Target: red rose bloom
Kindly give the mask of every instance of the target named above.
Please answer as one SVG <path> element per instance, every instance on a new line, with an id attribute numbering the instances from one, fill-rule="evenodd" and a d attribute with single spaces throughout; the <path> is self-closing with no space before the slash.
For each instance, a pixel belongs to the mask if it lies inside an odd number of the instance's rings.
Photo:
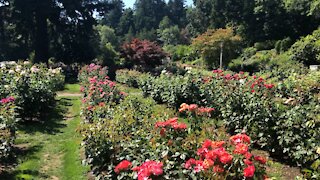
<path id="1" fill-rule="evenodd" d="M 245 134 L 238 134 L 230 137 L 230 142 L 231 140 L 232 144 L 236 144 L 235 145 L 239 143 L 245 143 L 250 144 L 251 140 L 250 137 Z"/>
<path id="2" fill-rule="evenodd" d="M 199 107 L 195 104 L 190 104 L 189 107 L 189 111 L 194 111 Z"/>
<path id="3" fill-rule="evenodd" d="M 253 164 L 253 162 L 247 159 L 244 159 L 243 162 L 247 165 L 249 166 Z"/>
<path id="4" fill-rule="evenodd" d="M 163 164 L 162 162 L 150 161 L 145 161 L 141 166 L 135 167 L 131 170 L 136 171 L 138 171 L 138 180 L 143 180 L 150 179 L 148 178 L 152 175 L 158 176 L 162 174 L 163 174 L 163 168 L 162 170 Z"/>
<path id="5" fill-rule="evenodd" d="M 250 178 L 254 176 L 255 168 L 254 166 L 247 166 L 249 167 L 245 168 L 243 174 L 244 172 L 244 177 L 248 177 L 247 178 L 249 177 Z"/>
<path id="6" fill-rule="evenodd" d="M 248 159 L 250 159 L 252 156 L 252 154 L 248 152 L 243 155 Z"/>
<path id="7" fill-rule="evenodd" d="M 264 164 L 267 162 L 265 158 L 260 156 L 255 156 L 254 159 L 259 162 L 259 163 Z"/>
<path id="8" fill-rule="evenodd" d="M 164 128 L 163 127 L 160 131 L 160 135 L 163 137 L 164 137 L 166 133 L 166 129 Z"/>
<path id="9" fill-rule="evenodd" d="M 224 171 L 224 169 L 220 166 L 216 165 L 215 167 L 214 165 L 213 171 L 216 173 L 223 173 Z"/>
<path id="10" fill-rule="evenodd" d="M 248 151 L 248 149 L 249 149 L 247 145 L 242 143 L 240 143 L 236 145 L 236 149 L 234 151 L 235 154 L 241 154 L 245 155 Z"/>
<path id="11" fill-rule="evenodd" d="M 118 174 L 122 171 L 127 170 L 130 166 L 131 168 L 132 163 L 130 161 L 125 160 L 121 161 L 115 168 L 114 171 Z"/>
<path id="12" fill-rule="evenodd" d="M 225 143 L 225 141 L 215 141 L 213 142 L 212 142 L 211 146 L 213 149 L 218 148 L 224 147 L 223 146 Z"/>
<path id="13" fill-rule="evenodd" d="M 232 162 L 233 156 L 227 153 L 226 153 L 222 155 L 221 154 L 220 159 L 221 163 L 226 164 L 228 164 Z"/>

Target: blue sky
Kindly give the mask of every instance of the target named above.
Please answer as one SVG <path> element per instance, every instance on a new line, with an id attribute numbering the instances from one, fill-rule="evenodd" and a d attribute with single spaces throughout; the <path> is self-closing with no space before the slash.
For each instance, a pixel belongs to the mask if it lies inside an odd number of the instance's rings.
<path id="1" fill-rule="evenodd" d="M 126 8 L 129 7 L 131 7 L 132 8 L 136 0 L 123 0 L 124 3 Z M 193 0 L 187 0 L 185 1 L 187 5 L 191 5 L 193 2 Z"/>

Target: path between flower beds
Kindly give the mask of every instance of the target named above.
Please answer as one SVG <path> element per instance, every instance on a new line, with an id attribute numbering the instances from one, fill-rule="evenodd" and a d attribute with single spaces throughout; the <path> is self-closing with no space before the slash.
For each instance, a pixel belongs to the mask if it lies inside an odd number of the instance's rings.
<path id="1" fill-rule="evenodd" d="M 72 92 L 67 88 L 66 90 L 57 93 L 57 106 L 48 119 L 44 120 L 44 123 L 37 122 L 21 124 L 19 127 L 15 144 L 17 151 L 17 159 L 5 166 L 7 168 L 5 172 L 0 173 L 0 179 L 49 179 L 58 180 L 62 179 L 71 180 L 77 180 L 88 179 L 87 174 L 89 168 L 81 164 L 81 148 L 80 150 L 81 136 L 76 131 L 80 122 L 80 108 L 82 95 L 79 90 L 79 85 L 67 85 L 72 88 Z"/>

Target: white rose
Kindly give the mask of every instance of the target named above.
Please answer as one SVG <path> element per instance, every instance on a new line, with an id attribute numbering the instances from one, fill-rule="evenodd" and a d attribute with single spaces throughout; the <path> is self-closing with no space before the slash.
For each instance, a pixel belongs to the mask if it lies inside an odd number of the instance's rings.
<path id="1" fill-rule="evenodd" d="M 9 70 L 9 74 L 14 74 L 16 72 L 13 70 Z"/>
<path id="2" fill-rule="evenodd" d="M 24 65 L 27 65 L 31 63 L 28 61 L 24 61 Z"/>
<path id="3" fill-rule="evenodd" d="M 26 74 L 26 71 L 21 71 L 20 75 L 22 76 Z"/>
<path id="4" fill-rule="evenodd" d="M 6 65 L 4 63 L 0 63 L 0 67 L 2 68 L 6 68 Z"/>
<path id="5" fill-rule="evenodd" d="M 30 68 L 31 72 L 35 73 L 39 71 L 39 69 L 37 67 L 33 66 Z"/>

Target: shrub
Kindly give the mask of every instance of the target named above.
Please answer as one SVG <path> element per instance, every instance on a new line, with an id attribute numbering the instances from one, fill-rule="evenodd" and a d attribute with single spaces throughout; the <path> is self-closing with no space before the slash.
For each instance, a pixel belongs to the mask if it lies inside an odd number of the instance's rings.
<path id="1" fill-rule="evenodd" d="M 207 77 L 200 76 L 196 74 L 188 74 L 185 76 L 175 76 L 164 74 L 158 77 L 147 76 L 140 79 L 141 83 L 141 88 L 144 94 L 151 97 L 159 103 L 165 103 L 177 109 L 180 103 L 197 104 L 201 106 L 214 107 L 216 115 L 223 120 L 228 130 L 232 133 L 246 131 L 253 139 L 255 144 L 277 154 L 287 158 L 300 165 L 305 165 L 317 158 L 318 156 L 311 147 L 318 144 L 317 140 L 319 124 L 317 120 L 319 112 L 319 100 L 318 96 L 319 90 L 319 78 L 316 73 L 306 74 L 297 74 L 297 72 L 302 73 L 304 71 L 288 71 L 281 69 L 278 71 L 273 71 L 264 74 L 265 78 L 254 76 L 248 76 L 248 74 L 229 74 L 225 73 L 220 70 L 215 70 L 215 75 Z M 278 84 L 267 83 L 271 81 Z M 296 76 L 292 73 L 296 72 Z"/>
<path id="2" fill-rule="evenodd" d="M 129 95 L 118 104 L 109 103 L 97 105 L 91 108 L 92 112 L 92 121 L 89 122 L 85 121 L 81 131 L 84 138 L 85 151 L 88 162 L 92 165 L 94 171 L 99 179 L 139 179 L 147 177 L 150 178 L 185 179 L 198 177 L 202 178 L 209 177 L 216 177 L 212 172 L 211 176 L 207 174 L 205 176 L 192 172 L 185 168 L 188 159 L 196 156 L 198 147 L 200 142 L 210 137 L 215 137 L 215 128 L 208 125 L 210 114 L 213 110 L 210 108 L 196 107 L 184 104 L 181 108 L 185 108 L 181 112 L 189 111 L 191 116 L 188 116 L 189 122 L 184 124 L 178 117 L 170 118 L 175 116 L 175 112 L 162 106 L 156 105 L 155 101 L 149 98 L 143 98 L 138 95 Z M 259 173 L 263 174 L 263 166 L 256 165 L 256 172 L 251 171 L 249 172 L 259 177 Z M 82 111 L 86 111 L 87 107 L 84 103 Z M 82 113 L 83 118 L 86 119 L 87 113 Z M 226 176 L 235 176 L 226 172 Z M 91 96 L 94 99 L 99 97 Z M 242 173 L 238 177 L 243 177 Z M 188 124 L 194 124 L 189 127 Z M 233 164 L 236 165 L 236 160 Z M 263 161 L 265 159 L 259 158 Z"/>
<path id="3" fill-rule="evenodd" d="M 180 61 L 185 62 L 194 60 L 198 58 L 198 56 L 194 51 L 191 46 L 184 45 L 180 45 L 174 46 L 169 45 L 164 47 L 165 51 L 169 53 L 172 60 L 175 61 Z"/>
<path id="4" fill-rule="evenodd" d="M 47 115 L 49 109 L 53 108 L 55 102 L 54 98 L 55 96 L 55 92 L 59 89 L 61 85 L 64 81 L 64 77 L 61 72 L 59 68 L 55 69 L 48 69 L 43 65 L 32 65 L 27 61 L 23 63 L 18 63 L 12 62 L 1 65 L 0 74 L 2 78 L 1 78 L 0 82 L 1 86 L 0 91 L 0 97 L 4 97 L 12 95 L 16 98 L 15 103 L 17 107 L 17 116 L 25 120 L 45 120 L 40 118 Z"/>
<path id="5" fill-rule="evenodd" d="M 166 53 L 154 42 L 149 41 L 147 40 L 143 40 L 135 39 L 128 43 L 123 44 L 121 52 L 121 58 L 122 56 L 125 60 L 125 66 L 129 68 L 132 68 L 133 66 L 137 66 L 137 68 L 145 71 L 153 68 L 157 66 L 162 64 L 162 60 L 166 57 Z"/>
<path id="6" fill-rule="evenodd" d="M 282 40 L 277 41 L 275 45 L 275 48 L 278 54 L 285 52 L 292 46 L 293 42 L 289 36 L 288 38 L 286 38 Z"/>
<path id="7" fill-rule="evenodd" d="M 139 86 L 139 77 L 143 74 L 138 71 L 125 69 L 121 69 L 116 72 L 116 80 L 117 82 L 125 84 L 131 87 L 138 88 Z"/>
<path id="8" fill-rule="evenodd" d="M 7 158 L 11 155 L 12 149 L 12 145 L 14 141 L 15 137 L 15 131 L 16 129 L 15 124 L 17 120 L 16 121 L 15 112 L 15 107 L 14 102 L 15 98 L 13 97 L 8 97 L 0 100 L 0 160 Z"/>
<path id="9" fill-rule="evenodd" d="M 306 65 L 319 64 L 320 62 L 320 55 L 319 57 L 320 51 L 320 30 L 318 29 L 313 32 L 313 34 L 312 34 L 300 39 L 300 40 L 293 44 L 289 51 L 290 56 L 291 54 L 292 59 L 302 63 Z"/>

